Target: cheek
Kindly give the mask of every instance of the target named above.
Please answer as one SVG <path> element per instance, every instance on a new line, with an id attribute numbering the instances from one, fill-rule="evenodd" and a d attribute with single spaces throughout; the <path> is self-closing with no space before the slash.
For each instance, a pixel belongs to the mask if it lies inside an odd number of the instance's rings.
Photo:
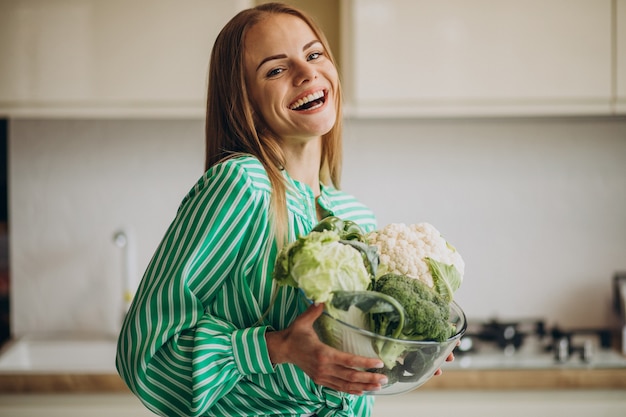
<path id="1" fill-rule="evenodd" d="M 276 129 L 280 119 L 281 121 L 284 117 L 284 110 L 280 100 L 273 96 L 270 91 L 261 91 L 255 102 L 254 108 L 258 115 L 262 123 L 271 129 Z"/>
<path id="2" fill-rule="evenodd" d="M 325 67 L 326 78 L 330 81 L 332 85 L 336 88 L 339 81 L 339 77 L 338 72 L 334 65 L 331 64 L 333 63 L 328 62 L 326 68 Z"/>
<path id="3" fill-rule="evenodd" d="M 254 91 L 253 99 L 256 104 L 256 107 L 262 111 L 266 110 L 269 108 L 278 106 L 280 103 L 278 100 L 278 95 L 274 89 L 270 88 L 259 88 Z"/>
<path id="4" fill-rule="evenodd" d="M 262 90 L 258 89 L 253 91 L 249 92 L 249 98 L 251 107 L 256 114 L 257 121 L 265 121 L 271 118 L 272 111 L 272 105 L 266 92 Z"/>

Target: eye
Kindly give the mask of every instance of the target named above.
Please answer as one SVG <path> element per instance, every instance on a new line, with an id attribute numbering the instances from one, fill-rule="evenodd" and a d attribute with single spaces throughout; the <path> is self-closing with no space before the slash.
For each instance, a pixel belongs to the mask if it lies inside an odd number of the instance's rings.
<path id="1" fill-rule="evenodd" d="M 319 59 L 323 54 L 322 52 L 312 52 L 307 56 L 307 60 L 310 61 Z"/>
<path id="2" fill-rule="evenodd" d="M 281 68 L 274 68 L 269 71 L 268 71 L 266 75 L 268 78 L 275 77 L 279 75 L 283 72 L 283 69 Z"/>

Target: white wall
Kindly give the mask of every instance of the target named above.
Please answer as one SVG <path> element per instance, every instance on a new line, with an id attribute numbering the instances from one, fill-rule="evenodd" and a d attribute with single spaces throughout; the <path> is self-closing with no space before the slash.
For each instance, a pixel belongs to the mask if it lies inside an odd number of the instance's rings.
<path id="1" fill-rule="evenodd" d="M 121 318 L 123 262 L 122 250 L 113 244 L 113 234 L 121 228 L 135 236 L 139 274 L 143 271 L 185 193 L 202 173 L 204 157 L 203 125 L 202 121 L 127 121 L 105 120 L 94 121 L 18 120 L 10 122 L 9 135 L 10 238 L 12 333 L 17 334 L 53 331 L 91 331 L 116 335 Z"/>
<path id="2" fill-rule="evenodd" d="M 615 270 L 626 270 L 626 119 L 548 119 L 400 120 L 347 120 L 343 187 L 370 205 L 378 214 L 380 223 L 431 221 L 461 252 L 466 262 L 466 281 L 456 297 L 471 320 L 497 316 L 503 318 L 545 318 L 564 326 L 602 326 L 610 322 L 610 281 Z M 13 120 L 10 125 L 10 201 L 12 329 L 15 334 L 55 331 L 94 331 L 115 334 L 121 311 L 121 252 L 112 242 L 112 234 L 121 227 L 133 230 L 138 248 L 137 261 L 142 273 L 181 199 L 201 173 L 203 164 L 203 121 L 109 120 Z"/>
<path id="3" fill-rule="evenodd" d="M 606 325 L 612 317 L 610 313 L 611 280 L 616 269 L 626 270 L 626 119 L 549 119 L 394 121 L 364 121 L 348 124 L 344 185 L 372 207 L 379 215 L 379 223 L 428 221 L 437 227 L 460 252 L 466 261 L 466 276 L 457 298 L 469 317 L 545 318 L 566 326 Z"/>

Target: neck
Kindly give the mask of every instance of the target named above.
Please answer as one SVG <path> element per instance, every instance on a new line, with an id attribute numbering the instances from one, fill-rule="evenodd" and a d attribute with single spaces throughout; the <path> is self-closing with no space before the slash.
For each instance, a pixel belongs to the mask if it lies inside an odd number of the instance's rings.
<path id="1" fill-rule="evenodd" d="M 316 197 L 320 194 L 319 175 L 321 160 L 321 138 L 294 146 L 289 146 L 283 147 L 286 162 L 285 168 L 291 177 L 299 181 L 308 185 L 313 191 Z"/>

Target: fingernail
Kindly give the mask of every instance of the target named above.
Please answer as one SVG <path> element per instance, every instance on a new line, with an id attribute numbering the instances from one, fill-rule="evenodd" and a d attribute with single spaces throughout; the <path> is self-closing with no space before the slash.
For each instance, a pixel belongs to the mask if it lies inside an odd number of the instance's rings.
<path id="1" fill-rule="evenodd" d="M 384 368 L 384 363 L 382 362 L 378 362 L 375 366 L 375 368 L 381 369 Z"/>
<path id="2" fill-rule="evenodd" d="M 383 377 L 383 378 L 379 380 L 379 382 L 381 385 L 385 385 L 389 382 L 387 377 Z"/>

